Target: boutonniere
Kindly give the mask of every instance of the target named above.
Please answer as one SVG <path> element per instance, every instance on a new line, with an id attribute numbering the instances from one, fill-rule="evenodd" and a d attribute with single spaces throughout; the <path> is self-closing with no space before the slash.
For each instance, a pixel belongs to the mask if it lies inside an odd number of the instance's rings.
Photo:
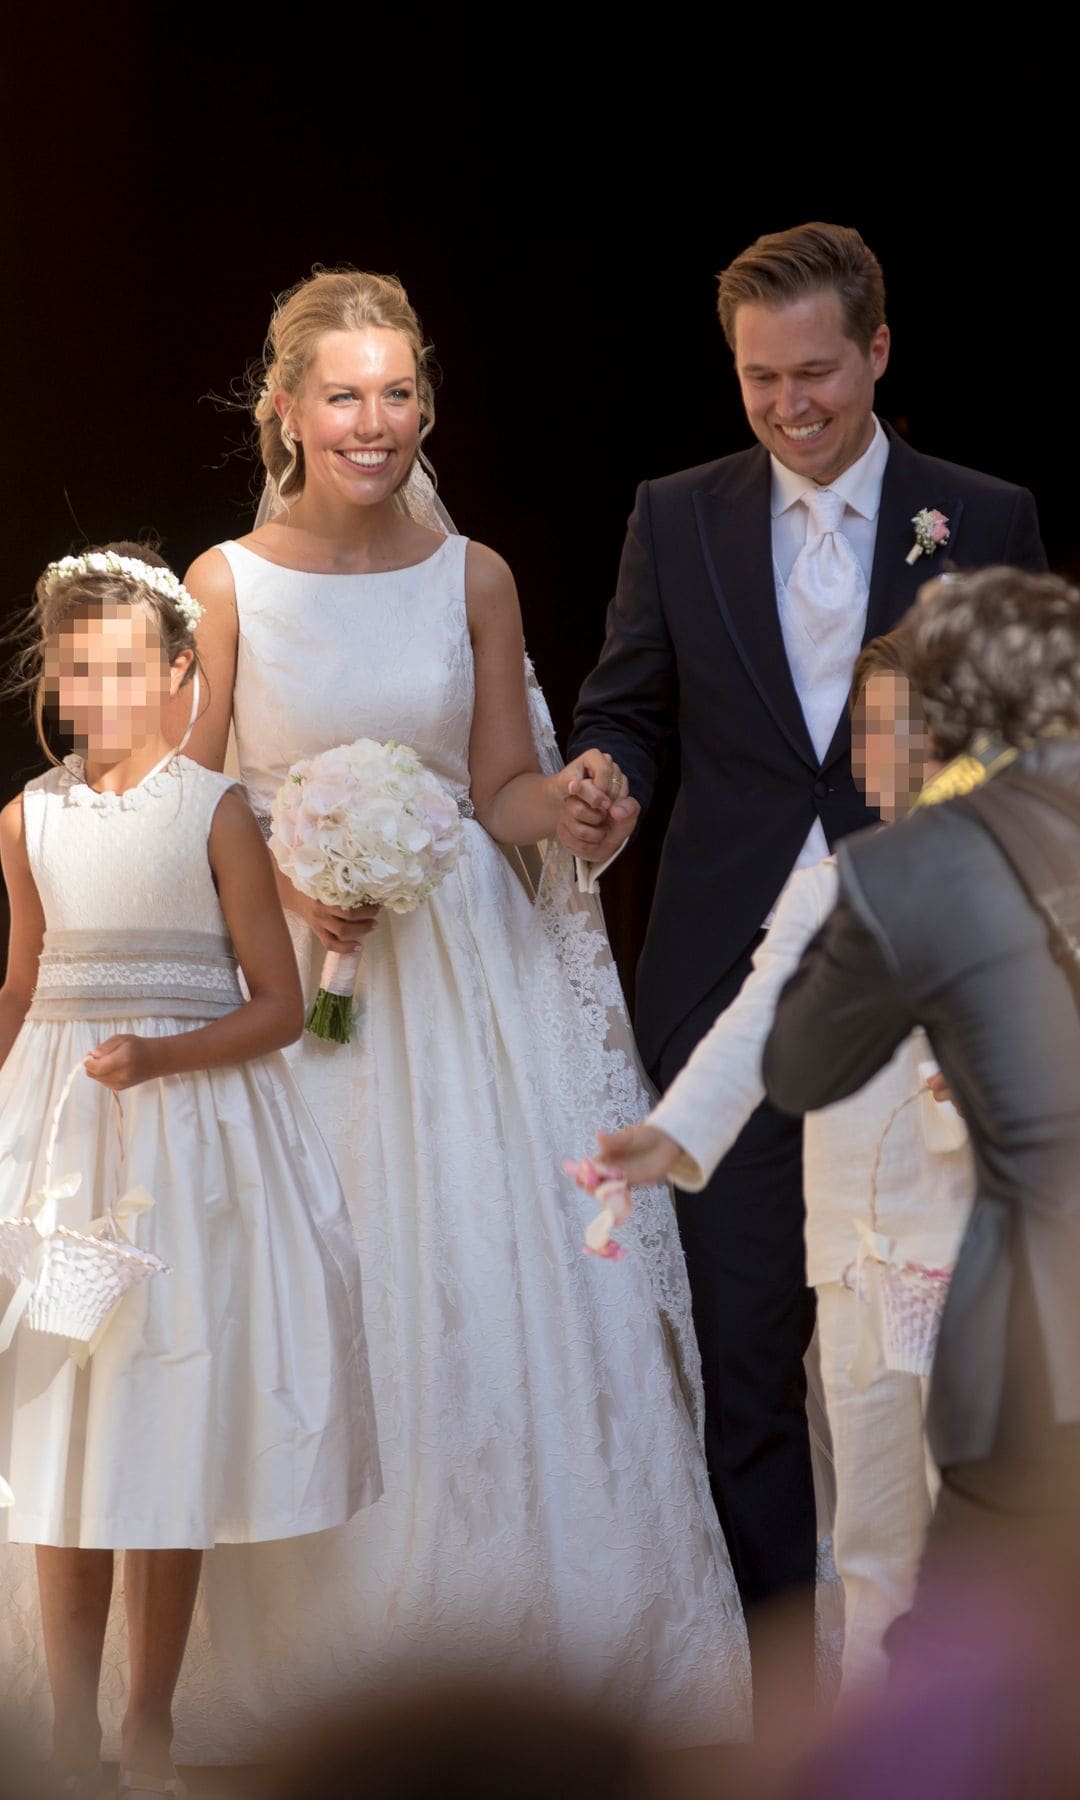
<path id="1" fill-rule="evenodd" d="M 947 517 L 938 510 L 923 508 L 914 516 L 912 522 L 915 529 L 915 542 L 905 559 L 912 566 L 922 554 L 932 555 L 940 545 L 947 543 L 950 537 Z"/>

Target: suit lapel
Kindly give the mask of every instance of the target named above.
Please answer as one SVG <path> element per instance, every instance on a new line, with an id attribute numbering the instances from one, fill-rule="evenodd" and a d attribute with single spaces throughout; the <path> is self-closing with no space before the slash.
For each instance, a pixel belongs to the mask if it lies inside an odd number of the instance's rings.
<path id="1" fill-rule="evenodd" d="M 944 571 L 955 545 L 963 502 L 955 492 L 941 492 L 931 476 L 929 460 L 920 456 L 886 427 L 891 447 L 883 481 L 870 586 L 864 643 L 894 627 L 913 603 L 921 584 Z M 950 542 L 932 556 L 920 555 L 912 565 L 906 560 L 915 542 L 913 518 L 922 509 L 940 510 L 949 522 Z"/>
<path id="2" fill-rule="evenodd" d="M 947 553 L 954 549 L 963 507 L 962 499 L 954 491 L 943 491 L 932 476 L 929 461 L 910 448 L 888 426 L 884 427 L 891 445 L 883 479 L 868 600 L 863 645 L 894 628 L 915 601 L 921 584 L 946 570 L 950 558 L 940 550 L 930 557 L 923 554 L 912 564 L 906 561 L 915 541 L 913 518 L 922 508 L 939 510 L 949 522 L 950 538 L 943 550 Z M 846 710 L 838 724 L 822 766 L 827 766 L 850 748 L 850 725 Z"/>
<path id="3" fill-rule="evenodd" d="M 771 535 L 771 483 L 769 458 L 763 449 L 749 452 L 742 467 L 729 473 L 722 487 L 694 492 L 693 500 L 704 561 L 714 594 L 734 647 L 761 699 L 800 758 L 816 770 L 817 763 L 790 670 L 779 621 L 774 580 Z"/>

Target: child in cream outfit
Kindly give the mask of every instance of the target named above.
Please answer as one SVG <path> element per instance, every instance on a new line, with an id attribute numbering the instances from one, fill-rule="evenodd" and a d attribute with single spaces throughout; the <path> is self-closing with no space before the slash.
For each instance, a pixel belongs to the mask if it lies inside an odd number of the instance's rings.
<path id="1" fill-rule="evenodd" d="M 873 1330 L 873 1309 L 857 1294 L 857 1270 L 867 1230 L 894 1241 L 900 1256 L 934 1268 L 950 1268 L 970 1210 L 974 1180 L 964 1127 L 950 1104 L 936 1101 L 926 1085 L 929 1046 L 920 1032 L 899 1046 L 890 1064 L 856 1095 L 806 1118 L 804 1161 L 808 1282 L 816 1288 L 821 1371 L 834 1449 L 837 1491 L 834 1546 L 845 1602 L 844 1689 L 884 1673 L 884 1631 L 909 1606 L 937 1484 L 922 1430 L 926 1378 L 886 1367 Z M 667 1175 L 682 1189 L 701 1190 L 764 1095 L 760 1061 L 779 993 L 832 909 L 838 891 L 835 859 L 795 871 L 784 890 L 746 982 L 644 1124 L 599 1139 L 601 1157 L 636 1183 Z M 903 812 L 927 771 L 925 737 L 904 671 L 903 630 L 868 644 L 856 665 L 852 691 L 854 766 L 869 799 L 888 821 Z"/>

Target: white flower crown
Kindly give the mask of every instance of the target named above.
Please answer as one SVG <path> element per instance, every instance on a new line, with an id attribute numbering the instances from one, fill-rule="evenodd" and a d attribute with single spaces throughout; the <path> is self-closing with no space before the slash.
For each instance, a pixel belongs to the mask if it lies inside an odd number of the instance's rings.
<path id="1" fill-rule="evenodd" d="M 87 574 L 109 574 L 125 576 L 148 587 L 172 604 L 190 630 L 194 630 L 204 613 L 204 608 L 169 569 L 148 564 L 142 560 L 107 551 L 85 553 L 79 557 L 67 556 L 48 565 L 45 571 L 45 580 L 50 587 L 56 582 Z"/>

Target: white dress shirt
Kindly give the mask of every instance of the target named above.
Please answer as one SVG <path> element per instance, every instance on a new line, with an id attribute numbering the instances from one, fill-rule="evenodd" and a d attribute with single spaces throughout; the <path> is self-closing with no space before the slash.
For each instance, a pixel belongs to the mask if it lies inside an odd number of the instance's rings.
<path id="1" fill-rule="evenodd" d="M 851 544 L 869 588 L 873 562 L 882 485 L 891 447 L 879 421 L 874 415 L 874 435 L 865 453 L 828 486 L 845 500 L 843 531 Z M 798 475 L 772 457 L 771 529 L 773 564 L 779 614 L 783 627 L 786 583 L 806 538 L 809 518 L 803 495 L 815 485 L 809 478 Z M 829 846 L 820 820 L 816 819 L 794 866 L 799 867 L 815 864 L 829 854 Z M 577 883 L 581 892 L 593 892 L 600 877 L 626 846 L 621 845 L 612 857 L 599 864 L 576 858 Z M 865 627 L 865 604 L 851 615 L 851 662 L 856 660 Z"/>
<path id="2" fill-rule="evenodd" d="M 890 448 L 883 430 L 875 415 L 873 438 L 861 457 L 827 486 L 844 500 L 845 510 L 841 527 L 863 572 L 866 591 L 854 599 L 848 629 L 851 666 L 859 653 L 866 621 L 866 600 L 871 578 L 882 486 Z M 809 517 L 804 497 L 816 484 L 772 458 L 771 530 L 774 578 L 779 616 L 786 643 L 795 623 L 791 618 L 787 582 L 807 536 Z M 830 853 L 821 820 L 816 819 L 793 867 L 799 868 L 817 863 Z M 795 683 L 804 714 L 807 710 L 807 696 Z"/>

